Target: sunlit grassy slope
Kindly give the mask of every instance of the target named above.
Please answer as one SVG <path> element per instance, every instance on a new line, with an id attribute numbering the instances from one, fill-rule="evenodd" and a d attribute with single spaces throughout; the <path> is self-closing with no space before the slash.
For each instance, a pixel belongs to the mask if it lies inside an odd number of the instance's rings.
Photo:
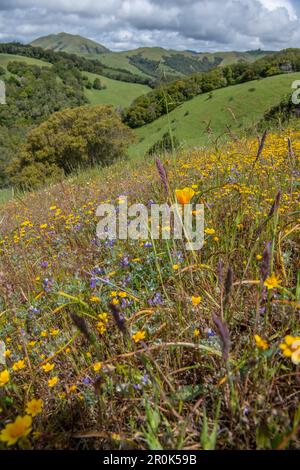
<path id="1" fill-rule="evenodd" d="M 134 157 L 140 157 L 171 128 L 174 134 L 182 144 L 188 147 L 201 146 L 206 144 L 217 137 L 223 137 L 228 130 L 226 126 L 230 126 L 231 130 L 236 132 L 257 122 L 268 109 L 278 103 L 290 91 L 293 81 L 300 78 L 300 73 L 289 74 L 276 76 L 214 91 L 212 97 L 208 94 L 203 94 L 185 103 L 173 111 L 167 116 L 162 117 L 152 123 L 136 130 L 136 134 L 139 142 L 131 147 L 130 155 Z"/>
<path id="2" fill-rule="evenodd" d="M 106 86 L 106 89 L 102 90 L 86 89 L 85 92 L 87 97 L 89 101 L 92 105 L 101 104 L 111 104 L 118 107 L 125 107 L 129 106 L 132 101 L 139 96 L 146 93 L 150 91 L 150 88 L 144 85 L 132 83 L 123 82 L 111 79 L 91 73 L 85 72 L 83 73 L 93 82 L 95 78 L 100 78 L 102 84 Z"/>
<path id="3" fill-rule="evenodd" d="M 143 76 L 149 76 L 130 63 L 130 57 L 140 55 L 144 58 L 150 60 L 159 62 L 158 68 L 169 74 L 180 77 L 183 74 L 174 66 L 175 68 L 168 67 L 165 62 L 165 57 L 178 56 L 202 60 L 205 56 L 211 61 L 213 61 L 215 57 L 220 57 L 223 59 L 220 65 L 228 65 L 240 61 L 249 62 L 253 62 L 267 54 L 268 53 L 262 51 L 242 52 L 238 52 L 232 51 L 230 52 L 202 53 L 197 54 L 192 51 L 182 51 L 170 50 L 159 47 L 142 47 L 134 50 L 117 52 L 110 52 L 102 54 L 100 58 L 101 62 L 108 66 L 118 68 L 122 68 Z"/>
<path id="4" fill-rule="evenodd" d="M 30 65 L 45 66 L 51 66 L 51 64 L 45 61 L 40 60 L 38 59 L 30 58 L 23 56 L 16 55 L 10 54 L 2 54 L 1 52 L 0 57 L 0 66 L 6 68 L 9 62 L 15 61 L 19 61 L 24 62 Z"/>

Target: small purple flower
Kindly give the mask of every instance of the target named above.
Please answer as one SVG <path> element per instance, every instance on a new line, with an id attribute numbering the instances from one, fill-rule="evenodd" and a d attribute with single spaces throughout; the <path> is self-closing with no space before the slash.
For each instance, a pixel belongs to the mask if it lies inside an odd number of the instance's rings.
<path id="1" fill-rule="evenodd" d="M 92 274 L 97 276 L 98 275 L 102 275 L 106 272 L 105 271 L 104 269 L 99 267 L 95 267 L 94 269 L 93 267 Z"/>
<path id="2" fill-rule="evenodd" d="M 48 262 L 46 261 L 42 261 L 40 264 L 42 268 L 47 268 L 48 266 Z"/>
<path id="3" fill-rule="evenodd" d="M 93 289 L 95 288 L 98 282 L 99 281 L 95 278 L 93 276 L 90 280 L 90 288 Z"/>
<path id="4" fill-rule="evenodd" d="M 208 338 L 211 337 L 217 336 L 216 335 L 216 334 L 211 328 L 207 328 L 206 330 L 206 334 Z"/>
<path id="5" fill-rule="evenodd" d="M 40 312 L 40 310 L 32 306 L 29 307 L 29 312 L 35 314 L 39 314 Z"/>
<path id="6" fill-rule="evenodd" d="M 151 248 L 153 246 L 151 242 L 147 242 L 144 244 L 144 248 Z"/>
<path id="7" fill-rule="evenodd" d="M 141 378 L 141 382 L 143 385 L 147 385 L 149 382 L 149 378 L 148 374 L 146 374 Z"/>
<path id="8" fill-rule="evenodd" d="M 115 240 L 106 240 L 105 242 L 105 246 L 113 247 L 115 244 Z"/>
<path id="9" fill-rule="evenodd" d="M 45 292 L 48 293 L 51 291 L 52 283 L 53 283 L 50 279 L 46 278 L 43 281 L 43 287 Z"/>
<path id="10" fill-rule="evenodd" d="M 153 297 L 148 300 L 149 305 L 155 306 L 156 305 L 161 305 L 163 302 L 161 293 L 157 292 L 159 293 L 155 293 Z"/>
<path id="11" fill-rule="evenodd" d="M 126 267 L 129 266 L 130 262 L 129 264 L 129 260 L 127 256 L 124 256 L 120 262 L 120 266 L 122 267 Z"/>
<path id="12" fill-rule="evenodd" d="M 86 377 L 82 379 L 82 383 L 85 385 L 90 385 L 92 382 L 90 378 L 88 377 Z"/>

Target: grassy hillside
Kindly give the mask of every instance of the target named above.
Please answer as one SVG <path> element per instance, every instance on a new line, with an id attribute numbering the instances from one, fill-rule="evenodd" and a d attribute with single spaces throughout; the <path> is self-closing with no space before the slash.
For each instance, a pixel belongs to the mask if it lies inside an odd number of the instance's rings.
<path id="1" fill-rule="evenodd" d="M 59 52 L 73 53 L 93 59 L 98 59 L 108 67 L 119 68 L 123 69 L 140 76 L 145 77 L 160 78 L 163 74 L 167 75 L 169 79 L 178 77 L 201 71 L 205 71 L 220 65 L 226 65 L 238 62 L 252 62 L 264 56 L 270 52 L 261 51 L 235 52 L 198 53 L 193 51 L 180 51 L 165 49 L 161 47 L 142 47 L 134 50 L 117 52 L 112 52 L 96 42 L 77 35 L 73 35 L 65 33 L 59 33 L 46 36 L 37 39 L 30 44 L 34 46 Z"/>
<path id="2" fill-rule="evenodd" d="M 51 65 L 50 63 L 37 59 L 22 56 L 10 54 L 4 54 L 0 53 L 0 66 L 6 68 L 9 62 L 16 61 L 18 61 L 23 62 L 29 65 L 46 66 L 50 67 Z"/>
<path id="3" fill-rule="evenodd" d="M 157 47 L 140 48 L 130 51 L 114 52 L 106 53 L 101 56 L 101 61 L 106 65 L 112 67 L 120 67 L 128 70 L 134 73 L 138 73 L 144 76 L 150 76 L 147 72 L 141 70 L 138 65 L 131 64 L 131 59 L 140 56 L 145 59 L 156 62 L 157 75 L 163 72 L 176 78 L 187 74 L 199 71 L 196 67 L 198 62 L 206 61 L 212 64 L 215 59 L 219 59 L 217 66 L 228 65 L 238 62 L 253 62 L 263 57 L 271 52 L 258 51 L 240 52 L 197 53 L 190 51 L 181 51 L 169 50 Z M 184 59 L 189 61 L 183 69 L 181 63 Z M 176 56 L 178 62 L 173 62 Z M 173 60 L 168 64 L 168 60 Z"/>
<path id="4" fill-rule="evenodd" d="M 111 104 L 117 107 L 128 107 L 134 99 L 141 95 L 149 92 L 150 88 L 147 86 L 134 83 L 120 81 L 107 78 L 108 77 L 101 76 L 87 72 L 83 72 L 83 75 L 87 76 L 92 82 L 96 78 L 100 78 L 102 84 L 106 86 L 106 89 L 102 90 L 86 89 L 85 92 L 87 98 L 91 104 Z M 6 68 L 8 63 L 14 61 L 20 61 L 30 65 L 47 66 L 51 67 L 50 63 L 41 60 L 10 54 L 0 54 L 0 66 Z"/>
<path id="5" fill-rule="evenodd" d="M 259 159 L 257 138 L 237 141 L 217 150 L 206 149 L 178 154 L 176 159 L 163 159 L 168 176 L 168 196 L 152 160 L 120 163 L 104 170 L 98 169 L 36 193 L 31 193 L 0 208 L 0 340 L 4 341 L 6 364 L 0 368 L 1 448 L 42 449 L 87 449 L 202 450 L 297 449 L 300 422 L 299 397 L 300 331 L 298 317 L 300 305 L 299 238 L 300 132 L 288 128 L 285 132 L 269 134 Z M 109 242 L 96 239 L 96 208 L 103 201 L 121 204 L 120 195 L 129 196 L 129 203 L 138 202 L 150 207 L 149 202 L 165 203 L 175 199 L 175 190 L 188 187 L 192 204 L 202 202 L 205 206 L 205 245 L 200 251 L 188 252 L 184 240 L 124 240 Z M 290 159 L 287 142 L 290 138 Z M 164 223 L 162 230 L 171 229 Z"/>
<path id="6" fill-rule="evenodd" d="M 74 35 L 66 33 L 60 33 L 58 34 L 53 34 L 43 37 L 37 39 L 30 43 L 33 46 L 37 47 L 41 47 L 45 49 L 50 49 L 57 52 L 64 52 L 85 55 L 94 55 L 98 56 L 104 52 L 108 52 L 108 49 L 102 45 L 96 42 L 78 35 Z"/>
<path id="7" fill-rule="evenodd" d="M 203 94 L 185 103 L 171 112 L 168 116 L 164 116 L 151 123 L 136 130 L 139 143 L 131 147 L 130 154 L 136 158 L 140 157 L 171 128 L 174 134 L 182 144 L 188 147 L 205 145 L 211 140 L 224 135 L 227 131 L 227 124 L 235 132 L 242 128 L 252 125 L 271 107 L 278 103 L 291 89 L 292 82 L 300 78 L 300 73 L 292 73 L 250 82 L 214 91 L 211 99 L 209 94 Z"/>
<path id="8" fill-rule="evenodd" d="M 102 84 L 106 86 L 106 89 L 101 90 L 89 89 L 85 89 L 85 94 L 87 98 L 92 105 L 101 104 L 111 104 L 117 107 L 121 107 L 123 108 L 129 106 L 134 99 L 141 95 L 149 92 L 150 88 L 144 85 L 137 84 L 118 81 L 94 74 L 86 72 L 82 74 L 86 76 L 93 82 L 95 78 L 100 78 Z"/>

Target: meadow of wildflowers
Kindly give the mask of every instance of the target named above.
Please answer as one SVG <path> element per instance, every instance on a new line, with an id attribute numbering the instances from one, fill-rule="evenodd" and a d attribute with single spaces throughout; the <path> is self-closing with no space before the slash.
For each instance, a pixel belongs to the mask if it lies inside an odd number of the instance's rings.
<path id="1" fill-rule="evenodd" d="M 300 331 L 299 318 L 300 296 L 299 236 L 300 226 L 300 132 L 293 128 L 265 136 L 262 146 L 254 138 L 234 141 L 220 148 L 189 151 L 167 156 L 155 166 L 155 161 L 117 164 L 98 174 L 94 171 L 41 191 L 16 198 L 0 208 L 0 339 L 5 343 L 5 364 L 0 365 L 0 448 L 41 449 L 292 449 L 298 446 L 300 419 Z M 100 241 L 96 236 L 96 209 L 100 203 L 117 201 L 126 194 L 130 201 L 147 204 L 177 200 L 180 204 L 199 202 L 205 205 L 205 245 L 197 252 L 186 251 L 183 242 L 169 240 L 155 241 Z"/>

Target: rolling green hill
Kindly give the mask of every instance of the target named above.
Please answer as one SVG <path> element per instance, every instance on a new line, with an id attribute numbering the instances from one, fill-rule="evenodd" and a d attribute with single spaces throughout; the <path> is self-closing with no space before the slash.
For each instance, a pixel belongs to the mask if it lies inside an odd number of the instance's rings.
<path id="1" fill-rule="evenodd" d="M 148 93 L 151 89 L 147 86 L 139 84 L 115 80 L 87 72 L 83 72 L 83 75 L 87 76 L 92 81 L 96 78 L 100 78 L 101 82 L 106 88 L 102 90 L 86 89 L 85 93 L 88 100 L 92 105 L 99 104 L 111 104 L 114 106 L 123 108 L 129 106 L 134 99 L 143 94 Z M 23 56 L 8 54 L 0 54 L 0 65 L 6 69 L 9 62 L 15 61 L 27 63 L 28 65 L 47 66 L 51 67 L 53 65 L 48 62 Z"/>
<path id="2" fill-rule="evenodd" d="M 0 66 L 4 67 L 6 70 L 8 63 L 14 61 L 23 62 L 29 65 L 46 66 L 50 67 L 51 65 L 50 63 L 37 59 L 22 56 L 10 54 L 4 54 L 0 53 Z"/>
<path id="3" fill-rule="evenodd" d="M 234 52 L 198 53 L 191 51 L 181 51 L 169 50 L 158 47 L 140 48 L 130 51 L 104 53 L 101 57 L 102 64 L 112 67 L 120 67 L 129 71 L 147 76 L 158 77 L 164 73 L 169 76 L 176 78 L 196 72 L 205 71 L 209 70 L 217 66 L 226 65 L 239 62 L 246 62 L 251 63 L 271 53 L 263 51 Z"/>
<path id="4" fill-rule="evenodd" d="M 92 59 L 99 59 L 105 66 L 117 69 L 123 69 L 141 77 L 159 79 L 165 75 L 170 79 L 174 79 L 197 72 L 207 71 L 221 65 L 227 65 L 238 62 L 253 62 L 272 52 L 260 51 L 262 50 L 241 52 L 232 51 L 228 52 L 200 53 L 193 51 L 180 51 L 165 49 L 161 47 L 141 47 L 134 50 L 117 52 L 112 52 L 100 44 L 96 42 L 77 35 L 72 35 L 67 33 L 51 34 L 37 39 L 29 43 L 34 46 L 59 52 L 74 53 Z"/>
<path id="5" fill-rule="evenodd" d="M 171 128 L 174 134 L 183 146 L 189 147 L 202 146 L 219 137 L 223 137 L 227 131 L 226 125 L 230 126 L 232 132 L 237 132 L 241 129 L 255 124 L 268 109 L 280 102 L 283 97 L 290 91 L 292 82 L 300 79 L 300 72 L 290 74 L 280 75 L 216 90 L 212 95 L 206 94 L 200 95 L 175 109 L 168 116 L 164 116 L 147 125 L 135 130 L 139 143 L 131 147 L 130 155 L 135 158 L 141 158 L 151 146 L 161 139 L 164 134 Z"/>
<path id="6" fill-rule="evenodd" d="M 101 82 L 106 88 L 102 90 L 88 89 L 85 90 L 85 94 L 87 98 L 92 105 L 101 104 L 111 104 L 114 106 L 123 108 L 129 106 L 134 99 L 143 94 L 148 93 L 151 89 L 147 86 L 139 84 L 123 82 L 111 79 L 91 73 L 85 72 L 82 74 L 86 76 L 93 82 L 95 78 L 100 78 Z"/>
<path id="7" fill-rule="evenodd" d="M 41 37 L 31 42 L 31 46 L 40 47 L 44 49 L 50 49 L 57 52 L 63 52 L 79 54 L 84 55 L 94 55 L 98 56 L 104 52 L 109 52 L 109 50 L 102 45 L 96 42 L 78 35 L 74 35 L 62 32 L 58 34 L 53 34 L 43 37 Z"/>

